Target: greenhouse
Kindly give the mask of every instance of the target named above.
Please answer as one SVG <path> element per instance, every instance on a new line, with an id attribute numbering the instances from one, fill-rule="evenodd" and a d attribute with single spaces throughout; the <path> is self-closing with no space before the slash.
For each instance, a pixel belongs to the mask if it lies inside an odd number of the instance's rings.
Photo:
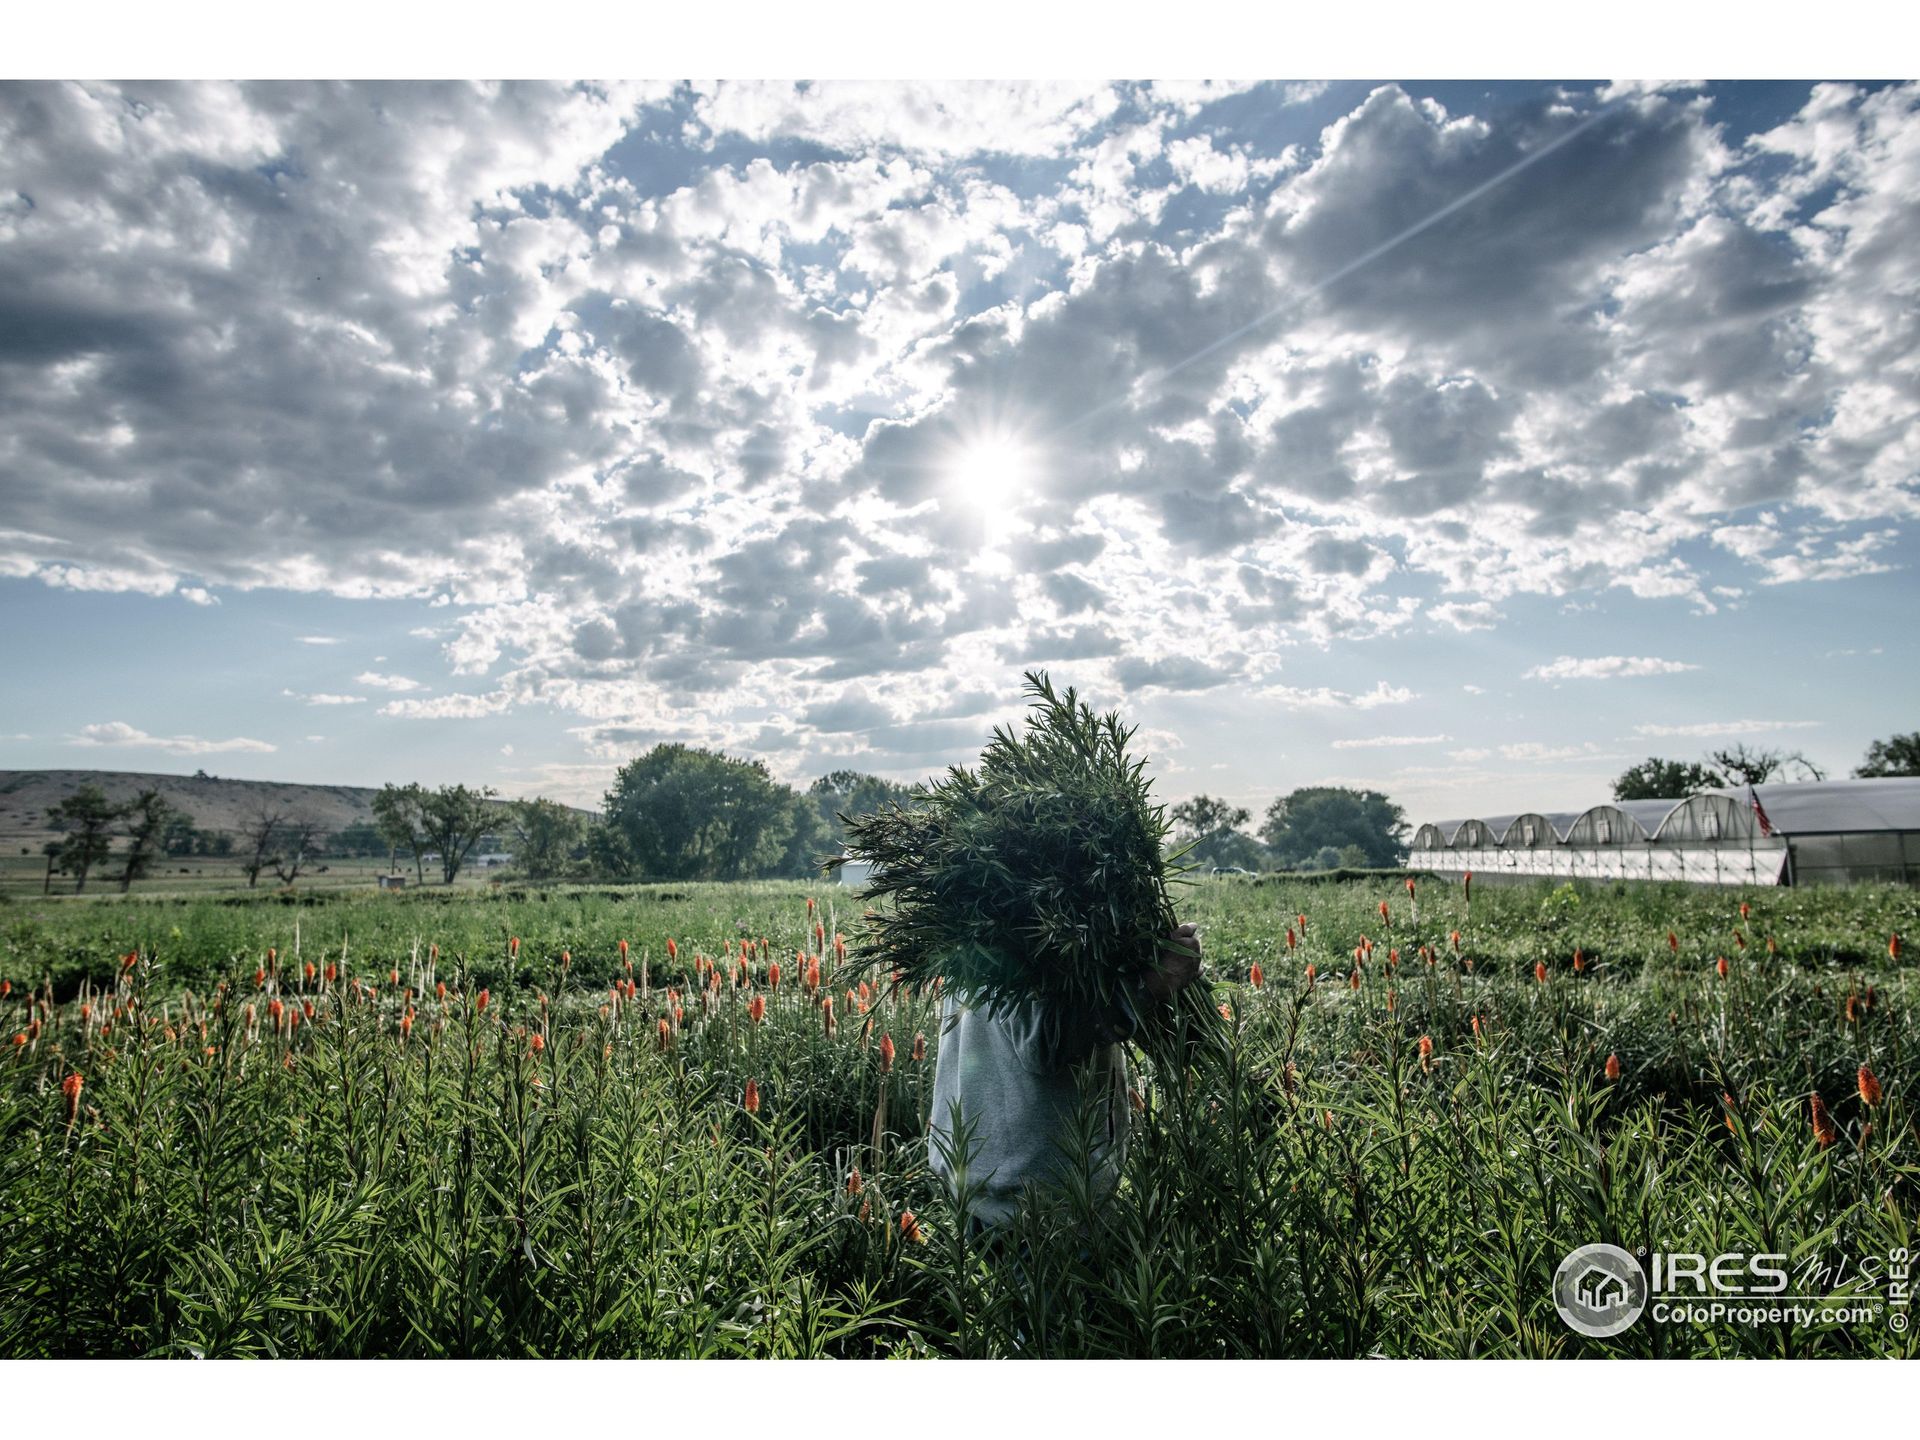
<path id="1" fill-rule="evenodd" d="M 1488 876 L 1535 875 L 1601 879 L 1652 879 L 1728 885 L 1819 885 L 1875 881 L 1920 884 L 1920 777 L 1826 781 L 1714 789 L 1683 798 L 1601 803 L 1582 811 L 1532 812 L 1422 824 L 1414 836 L 1409 864 L 1415 868 Z"/>

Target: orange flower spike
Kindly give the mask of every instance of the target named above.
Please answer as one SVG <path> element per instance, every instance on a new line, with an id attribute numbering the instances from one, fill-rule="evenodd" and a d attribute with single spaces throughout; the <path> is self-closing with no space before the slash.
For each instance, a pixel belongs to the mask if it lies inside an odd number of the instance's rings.
<path id="1" fill-rule="evenodd" d="M 846 1182 L 846 1192 L 849 1197 L 860 1195 L 864 1188 L 864 1182 L 859 1168 L 856 1166 L 851 1169 Z"/>
<path id="2" fill-rule="evenodd" d="M 927 1237 L 913 1211 L 903 1210 L 900 1220 L 900 1229 L 903 1239 L 911 1243 L 927 1244 Z"/>
<path id="3" fill-rule="evenodd" d="M 670 1022 L 664 1017 L 657 1021 L 657 1045 L 659 1050 L 664 1051 L 669 1048 L 671 1041 L 671 1029 Z"/>
<path id="4" fill-rule="evenodd" d="M 1409 876 L 1405 882 L 1405 887 L 1410 897 L 1414 896 L 1415 890 L 1415 881 L 1413 877 Z"/>
<path id="5" fill-rule="evenodd" d="M 1362 979 L 1360 971 L 1356 968 L 1350 975 L 1349 985 L 1351 990 L 1358 991 L 1361 987 Z"/>
<path id="6" fill-rule="evenodd" d="M 1773 956 L 1777 954 L 1777 948 L 1776 943 L 1773 937 L 1769 936 L 1767 939 L 1767 949 L 1769 956 Z"/>
<path id="7" fill-rule="evenodd" d="M 1901 949 L 1901 940 L 1897 932 L 1890 936 L 1888 944 L 1888 953 L 1890 958 L 1897 961 L 1900 957 Z"/>
<path id="8" fill-rule="evenodd" d="M 892 1069 L 896 1052 L 894 1043 L 889 1032 L 884 1034 L 879 1049 L 882 1073 L 887 1073 Z"/>
<path id="9" fill-rule="evenodd" d="M 508 949 L 510 958 L 517 958 L 520 947 L 520 939 L 516 936 L 509 936 Z"/>
<path id="10" fill-rule="evenodd" d="M 389 979 L 391 985 L 398 986 L 400 982 L 400 974 L 397 968 L 390 969 Z"/>
<path id="11" fill-rule="evenodd" d="M 536 1032 L 530 1036 L 530 1049 L 535 1054 L 539 1054 L 544 1050 L 546 1042 L 542 1034 Z"/>
<path id="12" fill-rule="evenodd" d="M 1829 1113 L 1821 1096 L 1816 1092 L 1810 1098 L 1810 1112 L 1812 1133 L 1818 1144 L 1823 1148 L 1831 1146 L 1838 1137 L 1838 1130 Z"/>
<path id="13" fill-rule="evenodd" d="M 770 961 L 768 965 L 767 980 L 770 988 L 777 991 L 780 983 L 781 969 L 778 961 Z"/>
<path id="14" fill-rule="evenodd" d="M 1608 1082 L 1616 1082 L 1621 1078 L 1623 1071 L 1622 1063 L 1616 1053 L 1610 1053 L 1605 1063 L 1605 1076 Z"/>
<path id="15" fill-rule="evenodd" d="M 1750 914 L 1750 905 L 1743 901 L 1739 907 L 1739 912 L 1743 921 L 1749 918 Z"/>
<path id="16" fill-rule="evenodd" d="M 266 971 L 263 966 L 255 970 L 254 981 L 257 988 L 264 986 L 266 975 Z"/>
<path id="17" fill-rule="evenodd" d="M 413 1026 L 413 1017 L 411 1013 L 402 1016 L 398 1026 L 401 1037 L 404 1041 L 410 1037 Z M 538 1035 L 534 1039 L 539 1040 Z"/>
<path id="18" fill-rule="evenodd" d="M 570 968 L 571 959 L 570 950 L 563 949 L 561 956 L 561 960 L 562 968 Z"/>
<path id="19" fill-rule="evenodd" d="M 83 1077 L 77 1072 L 71 1072 L 61 1081 L 61 1088 L 66 1101 L 67 1122 L 70 1127 L 75 1121 L 84 1081 Z"/>
<path id="20" fill-rule="evenodd" d="M 1483 1039 L 1482 1025 L 1481 1018 L 1477 1015 L 1471 1016 L 1471 1028 L 1476 1041 Z"/>
<path id="21" fill-rule="evenodd" d="M 1542 984 L 1546 983 L 1548 976 L 1547 968 L 1544 962 L 1536 962 L 1534 969 L 1534 975 L 1536 982 Z"/>
<path id="22" fill-rule="evenodd" d="M 1734 941 L 1737 947 L 1741 949 L 1745 949 L 1747 945 L 1744 936 L 1738 928 L 1735 928 L 1733 932 Z"/>
<path id="23" fill-rule="evenodd" d="M 24 1047 L 29 1043 L 28 1036 L 24 1033 L 16 1033 L 13 1038 L 11 1043 L 16 1047 Z"/>
<path id="24" fill-rule="evenodd" d="M 1418 1044 L 1418 1051 L 1420 1063 L 1423 1072 L 1429 1072 L 1433 1051 L 1433 1043 L 1430 1035 L 1421 1035 Z"/>
<path id="25" fill-rule="evenodd" d="M 1302 913 L 1296 914 L 1296 921 L 1299 931 L 1302 936 L 1306 933 L 1307 927 L 1307 917 Z"/>
<path id="26" fill-rule="evenodd" d="M 670 961 L 677 960 L 678 950 L 677 944 L 673 938 L 669 937 L 664 944 Z"/>
<path id="27" fill-rule="evenodd" d="M 923 1062 L 926 1055 L 926 1038 L 923 1032 L 916 1032 L 910 1055 L 914 1062 Z"/>
<path id="28" fill-rule="evenodd" d="M 743 1108 L 750 1114 L 757 1114 L 761 1106 L 760 1092 L 756 1080 L 750 1078 L 746 1081 L 743 1099 Z"/>
<path id="29" fill-rule="evenodd" d="M 1310 989 L 1315 983 L 1317 971 L 1315 964 L 1309 961 L 1305 969 L 1305 982 Z"/>
<path id="30" fill-rule="evenodd" d="M 1669 931 L 1667 936 L 1667 940 L 1671 951 L 1677 955 L 1679 948 L 1679 941 L 1675 932 Z"/>
<path id="31" fill-rule="evenodd" d="M 1729 963 L 1726 957 L 1722 956 L 1717 958 L 1715 967 L 1718 977 L 1725 980 L 1729 974 Z"/>
<path id="32" fill-rule="evenodd" d="M 813 897 L 808 897 L 806 903 L 807 912 L 810 918 L 815 914 L 816 908 L 816 903 Z"/>
<path id="33" fill-rule="evenodd" d="M 1858 1092 L 1863 1103 L 1869 1107 L 1876 1107 L 1882 1102 L 1883 1096 L 1882 1086 L 1873 1071 L 1867 1065 L 1863 1064 L 1858 1068 L 1857 1077 Z"/>
<path id="34" fill-rule="evenodd" d="M 1264 978 L 1262 970 L 1259 964 L 1256 960 L 1251 966 L 1249 972 L 1249 981 L 1253 988 L 1258 989 L 1263 988 Z"/>
<path id="35" fill-rule="evenodd" d="M 487 1009 L 490 1002 L 490 991 L 484 987 L 476 996 L 476 1012 L 483 1012 Z"/>
<path id="36" fill-rule="evenodd" d="M 1585 958 L 1581 949 L 1576 948 L 1573 955 L 1572 966 L 1575 973 L 1583 973 L 1585 969 Z"/>
<path id="37" fill-rule="evenodd" d="M 1459 953 L 1461 942 L 1461 932 L 1457 929 L 1453 929 L 1449 935 L 1451 946 L 1455 953 Z"/>
<path id="38" fill-rule="evenodd" d="M 330 963 L 326 966 L 324 977 L 327 983 L 333 983 L 337 978 L 337 965 Z"/>
<path id="39" fill-rule="evenodd" d="M 316 977 L 316 966 L 311 962 L 306 962 L 304 969 L 304 977 L 307 982 L 311 983 Z"/>
<path id="40" fill-rule="evenodd" d="M 766 1005 L 765 996 L 757 993 L 748 1004 L 748 1014 L 751 1021 L 757 1025 L 764 1020 Z"/>
<path id="41" fill-rule="evenodd" d="M 1736 1103 L 1730 1093 L 1723 1092 L 1722 1101 L 1726 1113 L 1724 1117 L 1727 1129 L 1731 1132 L 1735 1132 L 1734 1112 Z"/>
<path id="42" fill-rule="evenodd" d="M 1287 948 L 1290 953 L 1296 948 L 1296 936 L 1293 929 L 1289 927 L 1286 932 L 1286 942 Z"/>
<path id="43" fill-rule="evenodd" d="M 446 999 L 447 987 L 444 981 L 440 981 L 436 983 L 436 998 L 442 1001 Z"/>

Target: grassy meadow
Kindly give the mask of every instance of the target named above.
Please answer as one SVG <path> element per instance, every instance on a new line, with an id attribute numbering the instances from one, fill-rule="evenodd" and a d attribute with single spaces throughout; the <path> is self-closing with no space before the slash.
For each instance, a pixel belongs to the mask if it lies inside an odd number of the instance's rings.
<path id="1" fill-rule="evenodd" d="M 970 1240 L 928 1169 L 924 1133 L 939 1036 L 937 996 L 860 987 L 838 969 L 835 935 L 852 936 L 860 905 L 849 890 L 788 884 L 9 901 L 0 918 L 0 1356 L 997 1356 L 1914 1355 L 1917 1345 L 1883 1305 L 1875 1321 L 1761 1326 L 1643 1321 L 1609 1341 L 1574 1335 L 1551 1303 L 1553 1271 L 1575 1246 L 1790 1255 L 1795 1291 L 1879 1304 L 1885 1280 L 1861 1263 L 1915 1247 L 1914 973 L 1900 946 L 1920 914 L 1911 889 L 1733 891 L 1528 883 L 1474 888 L 1429 878 L 1328 883 L 1268 877 L 1198 881 L 1182 894 L 1234 1039 L 1225 1063 L 1161 1074 L 1135 1056 L 1135 1120 L 1121 1192 L 1101 1208 L 1076 1183 L 990 1244 Z"/>

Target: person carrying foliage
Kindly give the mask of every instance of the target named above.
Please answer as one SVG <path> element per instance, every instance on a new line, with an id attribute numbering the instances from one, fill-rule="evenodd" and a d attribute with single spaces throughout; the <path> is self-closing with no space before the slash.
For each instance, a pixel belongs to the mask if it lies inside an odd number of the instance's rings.
<path id="1" fill-rule="evenodd" d="M 1139 1042 L 1163 1065 L 1189 1064 L 1201 1046 L 1220 1043 L 1220 1020 L 1198 978 L 1201 952 L 1195 928 L 1176 924 L 1170 899 L 1166 811 L 1152 802 L 1142 763 L 1126 754 L 1133 732 L 1114 715 L 1096 716 L 1070 689 L 1058 695 L 1044 675 L 1026 676 L 1032 709 L 1024 734 L 997 727 L 976 771 L 956 766 L 909 802 L 846 820 L 848 859 L 870 862 L 869 909 L 854 961 L 916 988 L 945 987 L 930 1131 L 931 1161 L 977 1229 L 1011 1220 L 1027 1188 L 1054 1189 L 1070 1177 L 1074 1152 L 1089 1166 L 1095 1195 L 1110 1194 L 1119 1177 L 1130 1098 L 1123 1046 Z M 1085 1100 L 1094 1110 L 1092 1149 L 1072 1143 Z"/>

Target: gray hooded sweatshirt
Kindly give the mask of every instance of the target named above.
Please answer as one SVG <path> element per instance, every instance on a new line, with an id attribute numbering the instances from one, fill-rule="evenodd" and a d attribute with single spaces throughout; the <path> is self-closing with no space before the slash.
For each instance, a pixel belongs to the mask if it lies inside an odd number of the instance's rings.
<path id="1" fill-rule="evenodd" d="M 1012 1218 L 1024 1188 L 1057 1185 L 1071 1164 L 1064 1148 L 1084 1093 L 1095 1108 L 1095 1141 L 1090 1157 L 1095 1194 L 1105 1196 L 1116 1187 L 1124 1157 L 1130 1097 L 1123 1042 L 1138 1031 L 1145 994 L 1128 995 L 1112 1014 L 1064 1013 L 1031 1001 L 997 1010 L 971 1009 L 950 993 L 944 1002 L 929 1135 L 932 1170 L 957 1189 L 954 1119 L 956 1110 L 974 1128 L 964 1170 L 972 1193 L 969 1216 L 982 1223 L 996 1226 Z"/>

